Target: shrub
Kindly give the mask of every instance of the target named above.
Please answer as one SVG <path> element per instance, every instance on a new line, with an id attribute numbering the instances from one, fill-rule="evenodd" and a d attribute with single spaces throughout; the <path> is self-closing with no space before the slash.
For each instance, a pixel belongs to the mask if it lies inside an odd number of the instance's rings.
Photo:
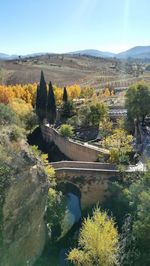
<path id="1" fill-rule="evenodd" d="M 0 103 L 0 125 L 5 126 L 3 125 L 17 124 L 21 121 L 19 119 L 13 110 L 8 106 L 4 104 Z"/>
<path id="2" fill-rule="evenodd" d="M 61 136 L 65 137 L 69 137 L 68 138 L 73 136 L 73 127 L 67 124 L 64 124 L 60 127 L 59 132 L 61 135 Z"/>
<path id="3" fill-rule="evenodd" d="M 38 124 L 38 119 L 36 114 L 32 111 L 30 114 L 23 118 L 25 119 L 23 121 L 25 125 L 25 129 L 30 131 L 34 129 Z"/>
<path id="4" fill-rule="evenodd" d="M 75 127 L 78 126 L 78 116 L 76 115 L 72 116 L 71 118 L 67 119 L 67 123 L 70 125 Z"/>
<path id="5" fill-rule="evenodd" d="M 9 145 L 10 142 L 14 141 L 18 141 L 20 139 L 24 139 L 25 137 L 25 133 L 24 129 L 14 124 L 15 125 L 7 126 L 6 126 L 2 128 L 0 128 L 0 144 L 5 145 Z"/>
<path id="6" fill-rule="evenodd" d="M 109 162 L 112 163 L 116 163 L 125 164 L 125 165 L 129 164 L 129 155 L 127 153 L 120 151 L 116 149 L 112 149 L 111 151 L 110 149 L 110 153 Z"/>

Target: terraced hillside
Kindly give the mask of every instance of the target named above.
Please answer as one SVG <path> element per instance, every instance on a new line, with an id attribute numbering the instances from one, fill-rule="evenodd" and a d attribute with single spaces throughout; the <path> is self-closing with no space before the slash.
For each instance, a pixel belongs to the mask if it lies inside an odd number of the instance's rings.
<path id="1" fill-rule="evenodd" d="M 126 86 L 133 83 L 137 80 L 143 78 L 143 73 L 139 73 L 135 75 L 135 71 L 129 71 L 132 65 L 128 63 L 126 64 L 120 65 L 120 62 L 116 59 L 106 59 L 86 56 L 74 55 L 64 55 L 48 54 L 35 57 L 25 58 L 21 58 L 17 60 L 5 61 L 0 61 L 0 83 L 6 84 L 27 83 L 38 82 L 40 74 L 41 69 L 44 70 L 45 77 L 47 81 L 51 80 L 55 84 L 62 86 L 77 83 L 83 87 L 90 86 L 96 88 L 101 88 L 106 86 L 109 84 L 115 86 Z"/>

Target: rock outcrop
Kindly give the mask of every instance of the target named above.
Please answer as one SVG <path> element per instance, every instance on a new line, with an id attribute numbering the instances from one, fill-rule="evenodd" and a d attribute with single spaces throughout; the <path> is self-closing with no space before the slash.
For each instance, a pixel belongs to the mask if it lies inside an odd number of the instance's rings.
<path id="1" fill-rule="evenodd" d="M 44 221 L 44 217 L 46 206 L 48 186 L 48 183 L 46 175 L 39 161 L 33 156 L 28 152 L 28 148 L 24 146 L 24 149 L 20 150 L 18 154 L 11 158 L 10 162 L 8 163 L 11 170 L 11 178 L 9 186 L 5 190 L 5 195 L 2 208 L 1 231 L 2 238 L 0 250 L 0 266 L 18 266 L 33 265 L 37 258 L 41 255 L 43 248 L 45 244 L 46 236 L 46 230 Z"/>

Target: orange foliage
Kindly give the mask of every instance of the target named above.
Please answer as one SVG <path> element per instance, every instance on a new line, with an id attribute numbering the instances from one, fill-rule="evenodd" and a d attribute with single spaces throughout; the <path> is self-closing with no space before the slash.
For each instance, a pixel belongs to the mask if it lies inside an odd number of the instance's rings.
<path id="1" fill-rule="evenodd" d="M 4 86 L 6 85 L 0 85 L 0 103 L 2 103 L 6 104 L 10 103 L 16 98 L 21 99 L 27 103 L 30 104 L 35 105 L 35 101 L 36 95 L 37 84 L 33 83 L 35 84 L 31 84 L 21 85 L 20 84 L 14 85 Z"/>
<path id="2" fill-rule="evenodd" d="M 30 84 L 22 85 L 19 84 L 15 85 L 10 85 L 8 86 L 4 85 L 0 85 L 0 103 L 8 104 L 12 102 L 13 102 L 14 99 L 20 99 L 27 103 L 28 104 L 32 104 L 30 105 L 35 106 L 36 97 L 37 85 L 35 82 L 34 84 Z M 74 99 L 79 98 L 81 93 L 81 89 L 79 85 L 75 84 L 74 85 L 68 86 L 67 89 L 68 94 L 68 98 L 73 100 Z M 54 91 L 56 99 L 56 101 L 58 104 L 62 103 L 63 93 L 63 88 L 55 86 L 54 84 Z"/>
<path id="3" fill-rule="evenodd" d="M 63 89 L 64 88 L 58 87 L 55 85 L 53 86 L 54 90 L 55 98 L 57 103 L 60 104 L 62 102 L 63 94 Z"/>
<path id="4" fill-rule="evenodd" d="M 68 99 L 71 99 L 72 100 L 80 97 L 81 91 L 81 89 L 79 85 L 75 84 L 74 85 L 68 86 L 67 87 Z M 59 105 L 62 102 L 63 94 L 64 89 L 60 87 L 57 87 L 56 85 L 52 86 L 54 87 L 54 90 L 56 101 Z"/>
<path id="5" fill-rule="evenodd" d="M 106 88 L 103 92 L 103 96 L 106 97 L 115 96 L 115 93 L 113 89 L 112 90 L 108 88 Z"/>
<path id="6" fill-rule="evenodd" d="M 106 88 L 103 93 L 103 96 L 108 97 L 112 96 L 111 95 L 109 88 Z"/>
<path id="7" fill-rule="evenodd" d="M 79 98 L 81 93 L 81 89 L 79 85 L 75 84 L 74 84 L 70 86 L 67 86 L 67 91 L 69 98 L 73 99 L 78 98 Z"/>

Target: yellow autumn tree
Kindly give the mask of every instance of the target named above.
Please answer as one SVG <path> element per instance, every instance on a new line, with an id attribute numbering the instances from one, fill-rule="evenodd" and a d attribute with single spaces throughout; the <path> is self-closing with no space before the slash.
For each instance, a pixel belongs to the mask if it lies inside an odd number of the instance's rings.
<path id="1" fill-rule="evenodd" d="M 12 99 L 15 97 L 15 93 L 13 91 L 10 86 L 5 86 L 1 85 L 0 88 L 0 103 L 8 104 L 11 100 Z"/>
<path id="2" fill-rule="evenodd" d="M 70 99 L 72 99 L 79 98 L 81 93 L 81 89 L 79 85 L 75 84 L 74 84 L 70 86 L 67 86 L 67 92 Z"/>
<path id="3" fill-rule="evenodd" d="M 61 104 L 62 103 L 63 93 L 63 88 L 59 87 L 58 87 L 55 85 L 53 86 L 54 88 L 55 99 L 57 104 Z"/>
<path id="4" fill-rule="evenodd" d="M 33 84 L 29 84 L 23 85 L 19 84 L 6 86 L 7 85 L 0 85 L 0 103 L 8 104 L 9 103 L 14 99 L 16 98 L 21 99 L 27 103 L 30 104 L 32 104 L 34 107 L 35 103 L 36 94 L 37 84 L 35 83 Z"/>
<path id="5" fill-rule="evenodd" d="M 80 233 L 79 238 L 79 248 L 72 249 L 68 255 L 68 260 L 75 265 L 80 266 L 111 266 L 118 265 L 118 261 L 119 247 L 118 243 L 119 241 L 119 237 L 116 227 L 115 229 L 115 224 L 112 218 L 109 218 L 106 212 L 102 212 L 98 207 L 93 212 L 93 216 L 88 218 L 84 220 Z"/>
<path id="6" fill-rule="evenodd" d="M 131 143 L 133 139 L 133 136 L 128 134 L 127 133 L 124 129 L 122 129 L 118 128 L 113 131 L 113 134 L 105 138 L 104 137 L 103 143 L 102 143 L 105 148 L 111 149 L 124 150 L 125 152 L 129 152 L 133 150 L 132 149 Z"/>
<path id="7" fill-rule="evenodd" d="M 131 143 L 133 140 L 133 136 L 128 134 L 127 131 L 121 128 L 116 128 L 111 135 L 104 138 L 102 142 L 102 146 L 105 148 L 110 150 L 110 156 L 109 161 L 113 163 L 118 163 L 118 162 L 127 164 L 129 160 L 129 158 L 128 154 L 133 150 Z"/>
<path id="8" fill-rule="evenodd" d="M 106 88 L 104 91 L 103 96 L 108 97 L 112 96 L 111 95 L 109 88 Z"/>
<path id="9" fill-rule="evenodd" d="M 75 99 L 79 98 L 81 93 L 81 89 L 79 85 L 75 84 L 74 84 L 70 86 L 67 86 L 67 89 L 68 99 L 72 100 Z M 61 104 L 63 99 L 63 94 L 64 88 L 60 87 L 59 87 L 56 85 L 52 86 L 54 87 L 54 92 L 57 104 Z"/>
<path id="10" fill-rule="evenodd" d="M 18 99 L 16 98 L 12 100 L 9 104 L 10 106 L 20 118 L 21 119 L 25 118 L 26 116 L 30 115 L 33 110 L 33 108 L 31 104 L 29 103 L 27 103 L 21 99 Z"/>
<path id="11" fill-rule="evenodd" d="M 93 93 L 92 98 L 92 103 L 95 104 L 98 102 L 98 98 L 96 93 Z"/>

